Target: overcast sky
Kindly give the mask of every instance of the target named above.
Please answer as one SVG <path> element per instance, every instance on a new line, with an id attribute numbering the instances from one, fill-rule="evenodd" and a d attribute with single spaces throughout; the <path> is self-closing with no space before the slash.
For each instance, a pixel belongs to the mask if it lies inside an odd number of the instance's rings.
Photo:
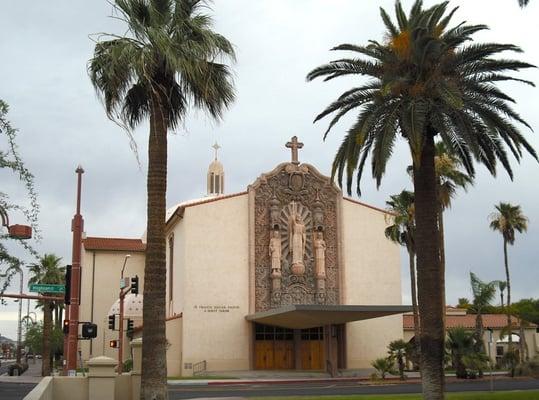
<path id="1" fill-rule="evenodd" d="M 107 119 L 88 78 L 86 66 L 95 46 L 88 34 L 103 32 L 123 33 L 122 23 L 111 18 L 111 5 L 105 0 L 57 0 L 46 2 L 20 0 L 2 2 L 0 16 L 0 97 L 11 105 L 9 120 L 20 130 L 18 141 L 20 152 L 34 176 L 41 208 L 39 224 L 44 239 L 35 245 L 41 253 L 56 253 L 69 263 L 71 244 L 70 224 L 75 205 L 76 165 L 81 164 L 85 168 L 82 207 L 87 235 L 123 237 L 140 237 L 145 228 L 147 124 L 135 132 L 141 163 L 139 167 L 123 130 Z M 323 82 L 305 83 L 305 76 L 311 69 L 341 55 L 327 50 L 340 43 L 366 44 L 369 39 L 382 40 L 384 32 L 378 9 L 380 4 L 393 14 L 393 1 L 323 0 L 217 0 L 212 4 L 216 30 L 235 43 L 238 61 L 234 67 L 237 100 L 219 124 L 198 113 L 191 113 L 182 128 L 169 137 L 167 205 L 205 195 L 207 166 L 212 159 L 212 144 L 217 140 L 222 147 L 220 154 L 226 173 L 226 193 L 242 191 L 260 174 L 289 159 L 289 152 L 283 146 L 293 134 L 306 144 L 300 153 L 300 160 L 314 165 L 325 174 L 329 174 L 332 158 L 344 132 L 351 125 L 351 118 L 344 119 L 324 143 L 322 138 L 327 122 L 312 124 L 313 117 L 343 91 L 358 82 L 357 78 Z M 479 166 L 475 186 L 467 193 L 459 194 L 446 216 L 447 292 L 449 305 L 455 303 L 458 297 L 471 297 L 468 274 L 471 269 L 483 280 L 504 279 L 502 237 L 488 229 L 488 216 L 500 200 L 520 204 L 530 221 L 528 234 L 519 236 L 510 253 L 514 299 L 539 296 L 539 247 L 538 164 L 527 156 L 519 166 L 514 162 L 515 179 L 512 183 L 503 172 L 495 179 Z M 539 66 L 538 27 L 539 3 L 533 1 L 525 11 L 519 8 L 516 0 L 461 0 L 450 3 L 460 7 L 453 22 L 487 23 L 492 30 L 476 35 L 477 40 L 518 44 L 524 49 L 523 59 Z M 402 140 L 396 148 L 379 191 L 368 174 L 364 177 L 362 201 L 384 208 L 387 196 L 412 187 L 404 171 L 411 158 Z M 535 130 L 539 130 L 539 89 L 506 83 L 503 88 L 518 101 L 517 108 Z M 16 305 L 0 306 L 0 333 L 15 338 Z M 0 174 L 0 191 L 8 193 L 14 202 L 25 203 L 23 187 L 7 174 Z M 407 259 L 403 253 L 402 281 L 404 302 L 410 303 Z M 519 76 L 539 83 L 539 71 L 530 69 Z M 528 140 L 539 150 L 538 134 L 525 131 Z M 413 1 L 403 1 L 407 10 Z"/>

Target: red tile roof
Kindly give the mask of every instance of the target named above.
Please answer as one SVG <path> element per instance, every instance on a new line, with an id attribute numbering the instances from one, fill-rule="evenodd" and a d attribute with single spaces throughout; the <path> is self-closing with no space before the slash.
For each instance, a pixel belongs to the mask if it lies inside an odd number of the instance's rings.
<path id="1" fill-rule="evenodd" d="M 462 327 L 467 328 L 474 329 L 475 327 L 476 314 L 467 314 L 465 315 L 446 315 L 446 328 Z M 486 328 L 500 329 L 507 326 L 507 316 L 502 314 L 482 314 L 483 323 L 483 327 Z M 404 330 L 413 330 L 414 326 L 413 315 L 403 315 L 403 326 Z M 512 321 L 513 325 L 520 326 L 520 319 L 514 316 L 513 315 Z M 534 323 L 529 323 L 529 327 L 536 327 Z"/>
<path id="2" fill-rule="evenodd" d="M 146 246 L 141 239 L 112 238 L 99 237 L 88 237 L 83 240 L 83 244 L 86 250 L 120 251 L 144 252 L 146 247 Z"/>

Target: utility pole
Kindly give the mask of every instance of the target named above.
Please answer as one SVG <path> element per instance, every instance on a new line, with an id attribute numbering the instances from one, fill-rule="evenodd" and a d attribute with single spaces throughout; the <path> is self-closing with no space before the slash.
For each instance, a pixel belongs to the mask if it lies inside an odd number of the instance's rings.
<path id="1" fill-rule="evenodd" d="M 77 367 L 78 341 L 79 308 L 80 300 L 81 274 L 81 248 L 82 234 L 84 227 L 84 222 L 80 212 L 81 208 L 81 193 L 82 175 L 84 171 L 80 165 L 76 170 L 78 176 L 77 187 L 77 198 L 76 213 L 73 218 L 72 223 L 73 240 L 72 249 L 71 291 L 70 296 L 69 315 L 65 317 L 69 320 L 69 332 L 67 338 L 67 361 L 65 367 L 67 371 L 68 375 L 75 372 Z"/>

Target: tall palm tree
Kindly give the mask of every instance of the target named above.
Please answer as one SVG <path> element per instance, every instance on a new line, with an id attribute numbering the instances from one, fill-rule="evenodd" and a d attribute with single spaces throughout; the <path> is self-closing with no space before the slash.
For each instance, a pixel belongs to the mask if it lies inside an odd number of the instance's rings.
<path id="1" fill-rule="evenodd" d="M 360 180 L 367 160 L 371 155 L 372 173 L 379 186 L 399 133 L 409 145 L 413 167 L 415 205 L 418 300 L 421 322 L 421 362 L 423 393 L 428 399 L 442 399 L 444 385 L 443 366 L 444 344 L 442 285 L 440 266 L 439 236 L 435 162 L 435 137 L 439 137 L 461 162 L 469 175 L 474 176 L 474 159 L 485 165 L 492 174 L 496 173 L 498 160 L 512 177 L 506 146 L 518 161 L 526 150 L 537 160 L 537 155 L 513 122 L 518 122 L 530 127 L 509 105 L 515 101 L 495 86 L 498 81 L 521 80 L 508 75 L 506 71 L 516 71 L 534 66 L 517 60 L 492 58 L 505 51 L 521 51 L 516 45 L 495 43 L 477 44 L 471 43 L 473 33 L 488 29 L 485 25 L 467 25 L 463 23 L 448 29 L 456 8 L 447 14 L 447 1 L 424 10 L 421 0 L 416 0 L 407 16 L 403 10 L 401 3 L 397 0 L 395 9 L 397 24 L 393 22 L 385 10 L 380 10 L 387 32 L 382 42 L 372 41 L 366 46 L 342 44 L 332 49 L 350 51 L 369 58 L 342 58 L 316 68 L 306 76 L 309 81 L 323 76 L 327 81 L 341 76 L 364 75 L 370 79 L 345 92 L 316 117 L 315 121 L 334 113 L 325 136 L 343 116 L 354 109 L 360 113 L 337 151 L 333 164 L 332 172 L 341 185 L 345 174 L 347 191 L 351 192 L 354 176 L 357 176 L 357 190 L 360 195 Z"/>
<path id="2" fill-rule="evenodd" d="M 409 264 L 411 284 L 411 292 L 414 324 L 415 348 L 418 357 L 420 352 L 419 341 L 420 324 L 417 301 L 416 269 L 415 264 L 415 231 L 414 208 L 414 193 L 404 189 L 400 194 L 390 196 L 390 200 L 386 201 L 387 209 L 392 215 L 392 224 L 385 229 L 385 236 L 392 241 L 406 247 L 409 257 Z"/>
<path id="3" fill-rule="evenodd" d="M 147 186 L 147 235 L 143 314 L 142 399 L 166 399 L 165 275 L 165 217 L 167 173 L 167 131 L 178 127 L 191 107 L 204 110 L 213 118 L 220 119 L 224 111 L 235 98 L 230 69 L 224 62 L 234 60 L 233 46 L 226 38 L 212 30 L 212 18 L 206 14 L 208 3 L 203 0 L 115 0 L 114 8 L 127 25 L 127 32 L 122 36 L 112 35 L 96 43 L 94 54 L 88 65 L 90 78 L 98 94 L 102 97 L 108 118 L 117 119 L 131 131 L 146 117 L 150 121 Z"/>
<path id="4" fill-rule="evenodd" d="M 65 267 L 60 265 L 62 258 L 52 254 L 46 254 L 39 258 L 38 262 L 30 265 L 29 270 L 32 275 L 29 280 L 29 284 L 62 284 L 65 280 Z M 43 301 L 41 305 L 43 309 L 43 330 L 42 365 L 42 376 L 49 376 L 51 373 L 51 350 L 52 314 L 53 307 L 50 301 Z M 45 293 L 45 295 L 55 295 L 50 293 Z"/>
<path id="5" fill-rule="evenodd" d="M 461 170 L 462 164 L 458 158 L 450 152 L 444 142 L 440 141 L 435 144 L 435 168 L 437 184 L 438 202 L 439 209 L 438 214 L 440 257 L 440 265 L 442 284 L 444 307 L 445 309 L 445 237 L 444 233 L 445 231 L 443 214 L 445 210 L 451 207 L 451 200 L 455 197 L 456 193 L 459 188 L 467 190 L 468 186 L 473 184 L 473 178 L 466 172 Z M 445 312 L 444 314 L 444 325 L 445 323 Z"/>
<path id="6" fill-rule="evenodd" d="M 501 233 L 503 238 L 504 264 L 505 268 L 507 292 L 507 298 L 506 311 L 509 330 L 508 341 L 508 345 L 511 350 L 512 344 L 512 333 L 511 296 L 511 285 L 508 258 L 508 245 L 513 245 L 515 241 L 515 232 L 523 233 L 527 231 L 528 221 L 527 217 L 523 214 L 520 205 L 513 205 L 509 203 L 501 202 L 495 206 L 496 211 L 490 215 L 490 228 Z"/>

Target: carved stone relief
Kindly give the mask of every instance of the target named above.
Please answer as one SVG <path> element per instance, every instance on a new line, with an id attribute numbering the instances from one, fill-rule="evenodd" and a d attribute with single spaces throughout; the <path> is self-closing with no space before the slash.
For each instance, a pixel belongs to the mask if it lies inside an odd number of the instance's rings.
<path id="1" fill-rule="evenodd" d="M 341 194 L 329 178 L 321 175 L 311 165 L 287 163 L 279 166 L 271 173 L 262 175 L 248 190 L 254 191 L 254 250 L 255 308 L 256 312 L 291 304 L 339 304 L 338 232 L 337 227 L 337 207 Z M 281 238 L 280 257 L 270 251 L 278 248 L 275 242 L 276 238 Z M 315 241 L 318 237 L 318 260 L 316 262 Z M 296 230 L 292 229 L 294 221 L 298 225 Z M 277 259 L 281 263 L 280 268 L 276 265 Z"/>

